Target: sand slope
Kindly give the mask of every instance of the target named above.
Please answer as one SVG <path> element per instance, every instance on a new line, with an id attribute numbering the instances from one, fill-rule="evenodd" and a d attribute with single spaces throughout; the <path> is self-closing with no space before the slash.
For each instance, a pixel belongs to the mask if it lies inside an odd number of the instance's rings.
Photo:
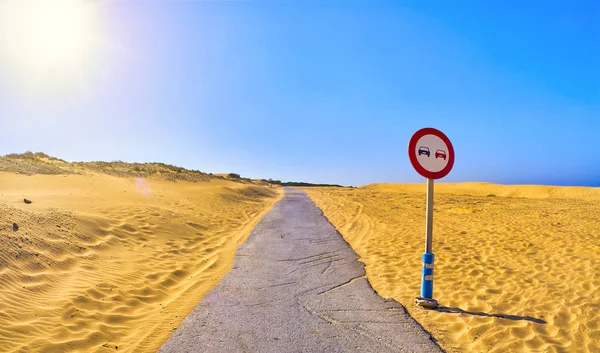
<path id="1" fill-rule="evenodd" d="M 406 305 L 413 316 L 439 340 L 442 347 L 451 352 L 600 352 L 600 189 L 533 186 L 504 186 L 481 183 L 451 184 L 437 183 L 436 188 L 434 223 L 434 252 L 436 256 L 434 295 L 444 307 L 445 311 L 424 311 L 412 303 L 420 288 L 421 256 L 424 246 L 425 208 L 425 185 L 373 185 L 357 189 L 304 188 L 357 252 L 365 263 L 368 278 L 379 295 L 393 298 Z"/>
<path id="2" fill-rule="evenodd" d="M 116 177 L 103 174 L 34 175 L 28 176 L 0 172 L 0 303 L 0 352 L 109 352 L 155 352 L 204 295 L 230 268 L 236 248 L 278 197 L 279 190 L 219 180 L 196 183 Z M 12 222 L 18 223 L 19 231 L 13 231 Z M 23 197 L 33 200 L 32 204 L 23 203 Z"/>

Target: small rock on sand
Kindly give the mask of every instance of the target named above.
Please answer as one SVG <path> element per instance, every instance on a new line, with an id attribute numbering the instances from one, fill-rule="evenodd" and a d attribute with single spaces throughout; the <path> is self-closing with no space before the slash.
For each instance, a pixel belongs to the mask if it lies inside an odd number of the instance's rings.
<path id="1" fill-rule="evenodd" d="M 31 204 L 32 202 L 32 201 L 25 198 L 24 200 L 23 198 L 24 203 L 27 204 Z"/>
<path id="2" fill-rule="evenodd" d="M 18 231 L 19 227 L 16 223 L 13 223 L 13 231 Z"/>

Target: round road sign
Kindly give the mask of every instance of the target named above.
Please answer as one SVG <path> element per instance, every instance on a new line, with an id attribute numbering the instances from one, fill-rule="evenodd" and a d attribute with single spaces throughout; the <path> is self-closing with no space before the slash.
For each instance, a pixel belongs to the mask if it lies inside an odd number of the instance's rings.
<path id="1" fill-rule="evenodd" d="M 408 148 L 408 152 L 410 160 L 413 166 L 418 173 L 428 179 L 439 179 L 445 177 L 453 167 L 455 158 L 453 146 L 447 136 L 439 130 L 432 128 L 423 128 L 415 133 L 410 140 Z"/>

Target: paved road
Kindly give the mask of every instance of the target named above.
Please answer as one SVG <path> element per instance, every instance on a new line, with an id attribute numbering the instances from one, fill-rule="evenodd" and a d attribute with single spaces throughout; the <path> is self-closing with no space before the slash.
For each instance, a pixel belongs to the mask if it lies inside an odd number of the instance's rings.
<path id="1" fill-rule="evenodd" d="M 209 292 L 158 352 L 405 352 L 442 352 L 426 331 L 408 315 L 404 307 L 395 301 L 381 298 L 373 290 L 365 277 L 364 267 L 355 253 L 304 192 L 287 188 L 284 196 L 255 228 L 246 242 L 238 248 L 232 269 L 213 290 Z"/>

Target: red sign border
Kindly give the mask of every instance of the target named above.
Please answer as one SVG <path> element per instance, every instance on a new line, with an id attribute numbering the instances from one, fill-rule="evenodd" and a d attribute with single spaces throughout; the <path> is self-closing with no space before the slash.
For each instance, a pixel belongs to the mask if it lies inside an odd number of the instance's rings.
<path id="1" fill-rule="evenodd" d="M 440 179 L 446 176 L 450 172 L 453 167 L 455 158 L 453 146 L 448 137 L 442 132 L 434 128 L 422 128 L 415 133 L 411 138 L 409 142 L 408 149 L 409 158 L 415 170 L 424 177 L 430 179 Z M 417 159 L 416 150 L 416 145 L 420 138 L 428 134 L 435 135 L 444 141 L 449 150 L 448 156 L 449 160 L 445 168 L 437 172 L 430 172 L 420 165 Z"/>

